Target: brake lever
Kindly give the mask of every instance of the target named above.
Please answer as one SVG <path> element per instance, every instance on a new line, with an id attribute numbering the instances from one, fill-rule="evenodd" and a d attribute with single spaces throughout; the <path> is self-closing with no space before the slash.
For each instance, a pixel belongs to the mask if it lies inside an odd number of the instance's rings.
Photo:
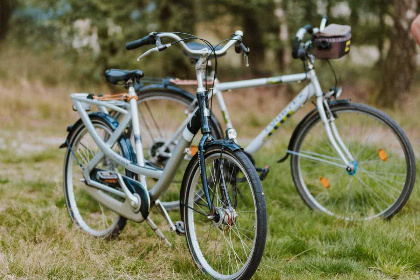
<path id="1" fill-rule="evenodd" d="M 244 52 L 244 62 L 246 67 L 249 67 L 249 63 L 248 54 L 247 56 Z"/>
<path id="2" fill-rule="evenodd" d="M 158 51 L 162 51 L 170 47 L 171 46 L 170 42 L 169 44 L 164 44 L 157 47 L 151 48 L 153 49 L 150 49 L 137 58 L 137 61 L 139 61 L 146 56 L 154 52 Z"/>

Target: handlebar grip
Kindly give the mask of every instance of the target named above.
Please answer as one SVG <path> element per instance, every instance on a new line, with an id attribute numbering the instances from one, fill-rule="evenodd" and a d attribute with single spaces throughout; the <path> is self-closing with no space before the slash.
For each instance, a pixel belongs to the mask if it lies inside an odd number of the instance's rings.
<path id="1" fill-rule="evenodd" d="M 248 47 L 247 48 L 243 42 L 239 42 L 235 44 L 235 52 L 239 54 L 242 52 L 246 55 L 248 56 L 250 51 Z"/>
<path id="2" fill-rule="evenodd" d="M 152 45 L 156 43 L 156 38 L 154 34 L 150 34 L 140 39 L 130 42 L 126 44 L 126 49 L 129 50 L 135 49 L 145 45 Z"/>
<path id="3" fill-rule="evenodd" d="M 303 27 L 307 32 L 308 34 L 312 35 L 313 33 L 313 29 L 311 25 L 309 24 L 308 24 Z"/>
<path id="4" fill-rule="evenodd" d="M 305 34 L 306 33 L 313 34 L 313 29 L 311 25 L 309 24 L 307 24 L 298 31 L 295 38 L 294 43 L 293 41 L 292 57 L 296 59 L 298 58 L 302 58 L 302 54 L 303 56 L 306 52 L 307 51 L 302 52 L 299 48 L 300 41 L 301 41 Z"/>

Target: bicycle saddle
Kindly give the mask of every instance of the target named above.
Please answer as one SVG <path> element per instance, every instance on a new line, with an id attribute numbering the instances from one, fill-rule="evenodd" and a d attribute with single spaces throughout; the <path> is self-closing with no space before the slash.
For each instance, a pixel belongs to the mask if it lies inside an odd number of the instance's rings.
<path id="1" fill-rule="evenodd" d="M 130 79 L 141 78 L 145 75 L 144 74 L 141 70 L 128 70 L 114 69 L 110 69 L 105 72 L 105 77 L 106 81 L 112 84 L 116 84 L 121 81 L 125 81 L 125 82 Z"/>
<path id="2" fill-rule="evenodd" d="M 190 42 L 188 43 L 185 44 L 191 49 L 194 50 L 201 50 L 205 48 L 211 50 L 209 46 L 196 42 Z M 193 59 L 198 60 L 200 57 L 200 55 L 196 55 L 187 53 L 184 50 L 184 54 L 190 58 Z M 215 47 L 216 52 L 217 51 L 223 48 L 222 46 L 219 46 Z M 212 59 L 214 58 L 214 54 L 212 52 L 209 58 Z M 222 54 L 216 56 L 219 57 L 224 55 L 227 53 L 224 53 Z"/>

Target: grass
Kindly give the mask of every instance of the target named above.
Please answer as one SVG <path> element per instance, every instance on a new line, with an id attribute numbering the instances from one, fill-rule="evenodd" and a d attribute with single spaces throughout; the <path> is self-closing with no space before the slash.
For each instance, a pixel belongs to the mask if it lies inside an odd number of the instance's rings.
<path id="1" fill-rule="evenodd" d="M 10 82 L 14 70 L 0 72 L 8 73 L 8 78 L 0 78 L 0 120 L 2 124 L 0 132 L 0 279 L 203 279 L 204 277 L 193 264 L 184 238 L 169 232 L 167 224 L 154 209 L 152 217 L 173 245 L 170 249 L 160 241 L 145 223 L 140 225 L 130 222 L 118 238 L 110 242 L 90 237 L 74 227 L 67 212 L 62 189 L 62 167 L 65 151 L 57 149 L 66 137 L 65 127 L 77 120 L 77 114 L 72 112 L 68 93 L 83 91 L 76 85 L 56 85 L 31 79 L 28 73 L 23 73 L 16 81 Z M 420 279 L 420 191 L 417 183 L 409 201 L 402 211 L 390 221 L 376 220 L 358 223 L 339 220 L 312 211 L 306 207 L 294 188 L 291 177 L 289 163 L 276 164 L 276 160 L 283 156 L 291 132 L 304 112 L 302 111 L 287 123 L 256 157 L 258 164 L 271 166 L 270 174 L 263 183 L 268 210 L 268 238 L 263 259 L 254 278 L 259 279 Z M 285 92 L 282 88 L 272 87 L 258 94 L 250 90 L 226 95 L 226 100 L 240 136 L 254 137 L 258 132 L 287 101 L 282 97 Z M 402 125 L 414 146 L 418 158 L 420 150 L 420 139 L 418 127 L 418 107 L 420 100 L 417 96 L 403 111 L 388 111 Z M 251 104 L 257 106 L 259 112 L 265 112 L 264 117 L 250 110 L 242 110 Z M 175 212 L 170 214 L 174 220 L 179 220 L 179 214 Z M 243 137 L 241 142 L 246 143 L 250 139 Z M 16 92 L 25 92 L 24 98 Z M 106 87 L 100 87 L 100 91 L 107 91 Z"/>
<path id="2" fill-rule="evenodd" d="M 155 211 L 152 217 L 165 230 L 165 234 L 173 244 L 172 248 L 166 247 L 145 224 L 129 224 L 118 239 L 110 242 L 92 238 L 77 229 L 70 223 L 61 188 L 61 172 L 63 152 L 52 147 L 45 150 L 46 154 L 57 154 L 36 160 L 38 154 L 30 154 L 18 161 L 1 163 L 0 190 L 0 278 L 55 278 L 130 279 L 159 278 L 168 279 L 203 278 L 191 261 L 184 238 L 171 234 L 162 218 Z M 407 205 L 400 214 L 390 221 L 377 220 L 363 223 L 355 223 L 338 220 L 309 210 L 300 199 L 292 184 L 287 165 L 275 165 L 264 184 L 269 216 L 269 236 L 263 260 L 255 278 L 262 279 L 412 279 L 417 277 L 420 269 L 419 224 L 419 194 L 417 188 Z M 2 158 L 10 159 L 10 152 L 1 151 Z M 268 155 L 266 151 L 260 155 L 259 160 Z M 177 213 L 172 213 L 174 220 L 179 219 Z"/>
<path id="3" fill-rule="evenodd" d="M 70 279 L 147 279 L 151 278 L 170 279 L 199 279 L 203 278 L 192 262 L 184 239 L 168 231 L 168 226 L 156 211 L 151 215 L 173 244 L 172 248 L 166 247 L 145 224 L 130 223 L 117 240 L 110 242 L 93 238 L 76 229 L 72 224 L 68 215 L 62 192 L 62 162 L 65 153 L 47 140 L 41 151 L 31 152 L 25 149 L 16 155 L 13 149 L 2 149 L 0 156 L 0 277 L 39 279 L 43 278 Z M 268 225 L 269 233 L 263 260 L 254 279 L 414 279 L 419 277 L 420 265 L 419 227 L 420 197 L 417 185 L 408 203 L 400 213 L 390 221 L 377 220 L 361 223 L 341 221 L 309 210 L 304 204 L 294 188 L 287 163 L 275 164 L 286 142 L 278 137 L 275 151 L 264 149 L 257 157 L 257 161 L 271 165 L 272 169 L 264 184 L 267 202 L 269 221 Z M 19 142 L 19 147 L 28 147 L 44 136 L 38 131 L 25 141 Z M 174 220 L 179 220 L 178 213 L 171 213 Z M 6 137 L 5 142 L 11 143 Z"/>

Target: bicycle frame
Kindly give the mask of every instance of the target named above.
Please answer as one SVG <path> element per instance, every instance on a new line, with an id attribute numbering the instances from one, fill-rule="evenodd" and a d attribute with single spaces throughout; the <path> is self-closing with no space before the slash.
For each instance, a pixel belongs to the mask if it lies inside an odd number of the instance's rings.
<path id="1" fill-rule="evenodd" d="M 334 123 L 334 118 L 331 113 L 327 115 L 329 108 L 320 85 L 315 71 L 311 62 L 307 59 L 306 66 L 309 71 L 303 73 L 256 79 L 221 83 L 216 80 L 213 91 L 209 96 L 210 99 L 215 95 L 219 105 L 225 124 L 228 129 L 233 127 L 223 96 L 223 92 L 238 89 L 261 86 L 283 83 L 299 83 L 309 79 L 309 82 L 295 98 L 266 126 L 251 142 L 244 150 L 249 154 L 253 154 L 260 149 L 272 134 L 310 99 L 316 97 L 316 105 L 325 129 L 328 139 L 344 164 L 340 166 L 351 172 L 354 168 L 354 159 L 342 140 Z M 163 151 L 171 142 L 179 136 L 182 126 L 181 126 L 171 140 L 167 141 L 161 150 Z M 183 127 L 189 121 L 187 120 L 183 123 Z M 304 154 L 299 154 L 300 156 L 309 157 Z M 286 151 L 289 153 L 293 153 L 293 151 Z M 182 84 L 182 79 L 179 83 Z"/>
<path id="2" fill-rule="evenodd" d="M 212 202 L 209 195 L 204 157 L 204 146 L 206 141 L 210 139 L 211 127 L 209 123 L 210 112 L 207 105 L 207 92 L 203 84 L 203 77 L 206 71 L 207 59 L 210 54 L 210 50 L 201 50 L 199 59 L 196 64 L 197 94 L 198 109 L 190 116 L 189 121 L 179 131 L 178 136 L 182 132 L 180 139 L 169 159 L 163 171 L 150 167 L 145 166 L 145 162 L 140 132 L 139 114 L 135 89 L 136 80 L 127 80 L 129 103 L 118 101 L 104 101 L 93 99 L 86 93 L 72 93 L 71 97 L 74 107 L 78 112 L 84 125 L 100 150 L 86 166 L 83 170 L 84 179 L 86 184 L 85 189 L 92 197 L 115 212 L 134 221 L 139 222 L 146 218 L 147 214 L 137 213 L 133 209 L 140 208 L 141 203 L 146 203 L 137 193 L 132 194 L 125 184 L 121 174 L 117 173 L 119 183 L 123 191 L 117 190 L 90 178 L 90 174 L 96 166 L 105 156 L 126 169 L 140 175 L 141 189 L 147 191 L 146 176 L 158 179 L 157 182 L 144 198 L 149 205 L 147 209 L 150 209 L 150 200 L 153 202 L 157 201 L 161 194 L 166 191 L 173 179 L 194 137 L 200 129 L 203 135 L 200 141 L 198 153 L 202 185 L 208 204 L 209 210 L 213 211 Z M 105 142 L 97 133 L 85 109 L 90 108 L 90 104 L 96 105 L 101 112 L 108 113 L 108 108 L 125 115 L 116 129 Z M 131 124 L 134 136 L 134 144 L 136 152 L 136 162 L 126 159 L 112 150 L 113 146 L 125 132 L 126 128 Z M 225 52 L 237 39 L 241 38 L 242 33 L 237 30 L 235 37 L 220 51 Z M 95 189 L 105 191 L 126 199 L 123 203 L 108 195 L 103 192 L 95 191 Z M 167 220 L 171 219 L 166 215 Z"/>
<path id="3" fill-rule="evenodd" d="M 145 218 L 139 213 L 134 213 L 130 207 L 130 199 L 126 199 L 124 204 L 102 192 L 95 191 L 95 188 L 104 191 L 117 195 L 123 198 L 130 198 L 129 194 L 115 189 L 96 181 L 90 179 L 90 173 L 101 160 L 106 156 L 116 163 L 121 165 L 128 170 L 140 175 L 140 182 L 147 191 L 146 176 L 158 179 L 157 183 L 153 187 L 149 192 L 150 198 L 153 201 L 157 200 L 162 193 L 168 188 L 174 176 L 184 157 L 185 151 L 190 145 L 193 137 L 190 132 L 186 133 L 187 137 L 182 137 L 163 171 L 148 167 L 144 165 L 144 161 L 143 148 L 140 139 L 140 131 L 137 102 L 135 99 L 131 99 L 129 104 L 118 101 L 101 101 L 88 98 L 88 94 L 84 93 L 72 93 L 71 98 L 75 108 L 78 112 L 82 121 L 95 142 L 99 146 L 100 150 L 87 165 L 83 171 L 87 186 L 84 189 L 97 200 L 105 205 L 113 211 L 134 221 L 139 222 Z M 96 130 L 83 106 L 84 103 L 96 105 L 102 111 L 106 111 L 106 108 L 114 110 L 125 115 L 122 121 L 106 142 L 97 134 Z M 133 162 L 121 156 L 111 149 L 112 147 L 123 134 L 130 120 L 134 130 L 137 163 Z M 135 96 L 134 87 L 129 87 L 129 96 Z"/>

